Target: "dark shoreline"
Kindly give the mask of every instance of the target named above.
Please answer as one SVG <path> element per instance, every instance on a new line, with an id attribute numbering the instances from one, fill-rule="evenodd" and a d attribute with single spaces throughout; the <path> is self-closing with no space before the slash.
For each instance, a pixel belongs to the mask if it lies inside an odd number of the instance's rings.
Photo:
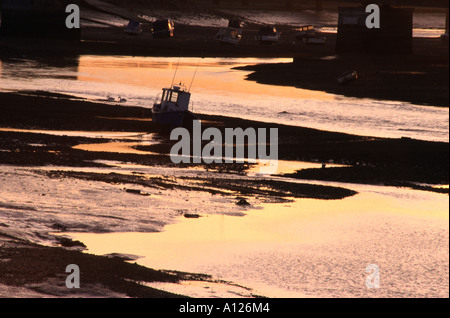
<path id="1" fill-rule="evenodd" d="M 349 97 L 366 98 L 407 102 L 420 105 L 430 106 L 449 107 L 449 69 L 448 42 L 440 39 L 415 38 L 413 42 L 415 51 L 413 55 L 397 55 L 359 56 L 333 55 L 328 58 L 296 57 L 292 63 L 274 64 L 264 64 L 239 68 L 252 71 L 246 78 L 262 84 L 292 86 L 305 89 L 316 90 Z M 341 74 L 350 70 L 355 70 L 358 74 L 358 79 L 346 85 L 339 85 L 336 80 Z"/>
<path id="2" fill-rule="evenodd" d="M 371 178 L 359 177 L 357 173 L 334 174 L 334 177 L 322 174 L 329 169 L 315 169 L 306 179 L 316 178 L 325 180 L 374 183 L 417 182 L 435 184 L 448 184 L 448 164 L 449 154 L 448 143 L 423 141 L 406 138 L 381 138 L 353 135 L 307 128 L 254 121 L 228 117 L 201 114 L 202 128 L 215 127 L 220 130 L 237 127 L 246 128 L 279 128 L 279 159 L 343 164 L 354 168 L 334 168 L 334 171 L 349 171 L 364 167 L 365 175 Z M 19 95 L 12 93 L 0 93 L 1 127 L 40 130 L 117 131 L 157 133 L 164 142 L 151 146 L 140 146 L 139 149 L 160 153 L 160 155 L 148 156 L 125 154 L 101 153 L 102 159 L 121 160 L 128 158 L 143 164 L 161 163 L 165 165 L 173 165 L 167 155 L 175 142 L 168 140 L 168 131 L 151 124 L 151 112 L 145 108 L 108 105 L 81 100 L 72 100 L 62 97 L 56 99 L 43 96 Z M 39 134 L 30 134 L 10 132 L 1 132 L 3 149 L 17 150 L 12 153 L 0 152 L 0 163 L 10 164 L 29 165 L 58 163 L 60 165 L 79 166 L 88 164 L 86 160 L 95 158 L 98 154 L 93 155 L 82 151 L 76 151 L 71 148 L 75 143 L 84 143 L 87 139 L 41 136 L 50 140 L 54 147 L 29 147 L 27 143 L 39 143 Z M 30 159 L 30 154 L 40 152 L 40 159 Z M 59 151 L 61 154 L 48 153 L 48 150 Z M 236 171 L 246 170 L 242 165 Z M 16 142 L 22 139 L 21 143 Z"/>

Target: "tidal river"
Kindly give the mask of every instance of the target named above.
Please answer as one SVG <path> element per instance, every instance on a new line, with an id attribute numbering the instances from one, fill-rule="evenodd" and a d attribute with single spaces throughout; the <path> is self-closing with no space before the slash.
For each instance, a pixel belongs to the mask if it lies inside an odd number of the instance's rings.
<path id="1" fill-rule="evenodd" d="M 106 101 L 108 97 L 116 99 L 112 103 L 117 103 L 119 96 L 127 100 L 123 105 L 151 107 L 162 88 L 180 82 L 191 88 L 192 102 L 191 109 L 198 113 L 232 116 L 235 117 L 363 135 L 386 137 L 409 137 L 418 139 L 449 142 L 449 108 L 415 105 L 404 102 L 354 98 L 350 98 L 317 91 L 260 84 L 244 80 L 248 72 L 234 69 L 235 67 L 260 63 L 289 63 L 292 59 L 216 58 L 185 58 L 110 56 L 82 56 L 73 60 L 57 64 L 26 59 L 0 60 L 0 89 L 5 90 L 41 90 L 69 94 L 94 100 Z"/>
<path id="2" fill-rule="evenodd" d="M 93 229 L 109 220 L 121 219 L 120 226 L 107 228 L 115 234 L 69 233 L 72 237 L 85 243 L 90 253 L 101 254 L 118 253 L 138 255 L 137 263 L 154 268 L 204 273 L 239 285 L 154 284 L 153 286 L 191 296 L 223 297 L 247 296 L 251 293 L 272 297 L 448 297 L 449 279 L 449 228 L 448 195 L 393 187 L 317 182 L 323 184 L 340 186 L 357 191 L 357 195 L 341 200 L 298 199 L 287 203 L 266 203 L 239 211 L 232 200 L 218 196 L 176 190 L 156 191 L 147 197 L 126 196 L 122 185 L 66 179 L 51 180 L 22 168 L 4 166 L 0 172 L 1 179 L 8 187 L 0 187 L 0 195 L 16 206 L 33 205 L 28 217 L 11 213 L 6 216 L 9 223 L 15 216 L 19 225 L 29 229 L 29 222 L 43 222 L 50 217 L 72 223 L 74 219 L 93 224 Z M 150 107 L 163 87 L 182 81 L 192 92 L 194 113 L 224 115 L 363 135 L 389 137 L 405 137 L 448 142 L 449 112 L 447 108 L 427 107 L 400 102 L 350 98 L 315 91 L 258 84 L 244 80 L 247 73 L 233 67 L 258 63 L 291 62 L 283 59 L 222 59 L 115 57 L 82 56 L 73 61 L 59 65 L 24 59 L 0 61 L 0 86 L 2 90 L 41 90 L 73 95 L 116 105 L 119 96 L 128 100 L 121 105 Z M 211 173 L 184 169 L 126 166 L 116 162 L 115 173 L 141 173 L 173 176 L 177 173 Z M 204 217 L 193 219 L 179 217 L 174 223 L 171 216 L 178 210 L 194 207 Z M 368 288 L 369 267 L 379 269 L 379 288 Z M 142 224 L 157 224 L 156 233 L 143 233 Z M 39 191 L 45 186 L 51 194 L 42 198 Z M 93 172 L 112 172 L 107 168 L 99 168 Z M 44 167 L 41 169 L 62 169 L 58 167 Z M 42 216 L 34 211 L 46 211 Z M 116 100 L 108 102 L 108 96 Z"/>

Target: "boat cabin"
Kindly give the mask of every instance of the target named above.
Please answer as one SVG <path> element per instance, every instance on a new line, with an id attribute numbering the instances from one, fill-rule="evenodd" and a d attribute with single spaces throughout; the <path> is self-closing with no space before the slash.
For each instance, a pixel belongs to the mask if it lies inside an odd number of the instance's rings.
<path id="1" fill-rule="evenodd" d="M 278 32 L 276 28 L 272 26 L 265 26 L 260 29 L 258 33 L 255 37 L 255 39 L 263 43 L 273 43 L 278 41 L 281 35 L 281 32 Z"/>
<path id="2" fill-rule="evenodd" d="M 174 23 L 172 20 L 165 19 L 161 20 L 158 20 L 152 23 L 152 34 L 154 38 L 168 38 L 173 37 L 174 33 Z"/>
<path id="3" fill-rule="evenodd" d="M 258 35 L 263 36 L 275 36 L 277 33 L 277 31 L 275 27 L 270 26 L 267 26 L 263 27 L 259 30 Z"/>
<path id="4" fill-rule="evenodd" d="M 172 112 L 187 111 L 189 107 L 190 98 L 191 94 L 185 90 L 184 86 L 178 85 L 174 85 L 170 88 L 164 88 L 160 103 L 155 103 L 154 107 L 156 111 L 165 112 Z"/>
<path id="5" fill-rule="evenodd" d="M 221 28 L 215 37 L 216 40 L 224 43 L 235 44 L 239 43 L 241 39 L 240 30 L 235 28 L 229 27 L 225 28 Z"/>

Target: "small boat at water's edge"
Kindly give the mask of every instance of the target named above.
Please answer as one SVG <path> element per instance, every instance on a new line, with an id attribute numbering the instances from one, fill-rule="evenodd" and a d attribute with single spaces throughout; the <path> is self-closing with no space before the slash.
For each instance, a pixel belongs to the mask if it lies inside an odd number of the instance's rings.
<path id="1" fill-rule="evenodd" d="M 181 85 L 174 85 L 169 88 L 163 88 L 163 93 L 160 101 L 155 102 L 152 109 L 152 118 L 153 122 L 172 127 L 189 126 L 189 122 L 197 118 L 189 109 L 189 106 L 191 94 L 186 90 L 184 86 L 180 84 Z"/>
<path id="2" fill-rule="evenodd" d="M 242 37 L 240 33 L 243 32 L 239 29 L 231 27 L 226 27 L 228 28 L 221 28 L 217 34 L 215 35 L 214 39 L 222 43 L 230 44 L 234 44 L 235 45 L 239 43 Z"/>
<path id="3" fill-rule="evenodd" d="M 282 32 L 278 32 L 276 28 L 272 26 L 265 26 L 260 29 L 258 33 L 255 37 L 255 40 L 260 41 L 260 43 L 269 44 L 276 43 L 280 39 L 281 33 Z"/>

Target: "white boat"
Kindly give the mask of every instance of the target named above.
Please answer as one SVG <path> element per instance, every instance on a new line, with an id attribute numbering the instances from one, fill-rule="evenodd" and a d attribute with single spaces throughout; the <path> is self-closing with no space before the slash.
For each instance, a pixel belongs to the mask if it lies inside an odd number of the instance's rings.
<path id="1" fill-rule="evenodd" d="M 266 26 L 266 27 L 261 28 L 258 33 L 255 37 L 255 40 L 259 41 L 262 43 L 270 44 L 273 43 L 278 42 L 281 36 L 281 32 L 278 32 L 275 27 L 270 26 Z"/>
<path id="2" fill-rule="evenodd" d="M 231 27 L 226 27 L 228 28 L 221 28 L 217 34 L 215 35 L 214 39 L 222 43 L 233 44 L 235 45 L 239 43 L 241 39 L 241 34 L 240 29 L 235 28 Z"/>
<path id="3" fill-rule="evenodd" d="M 178 127 L 187 125 L 188 121 L 195 119 L 195 115 L 189 110 L 189 105 L 191 95 L 181 83 L 178 85 L 173 85 L 169 88 L 162 88 L 163 92 L 160 100 L 155 102 L 152 109 L 152 121 L 156 123 L 172 127 Z"/>

